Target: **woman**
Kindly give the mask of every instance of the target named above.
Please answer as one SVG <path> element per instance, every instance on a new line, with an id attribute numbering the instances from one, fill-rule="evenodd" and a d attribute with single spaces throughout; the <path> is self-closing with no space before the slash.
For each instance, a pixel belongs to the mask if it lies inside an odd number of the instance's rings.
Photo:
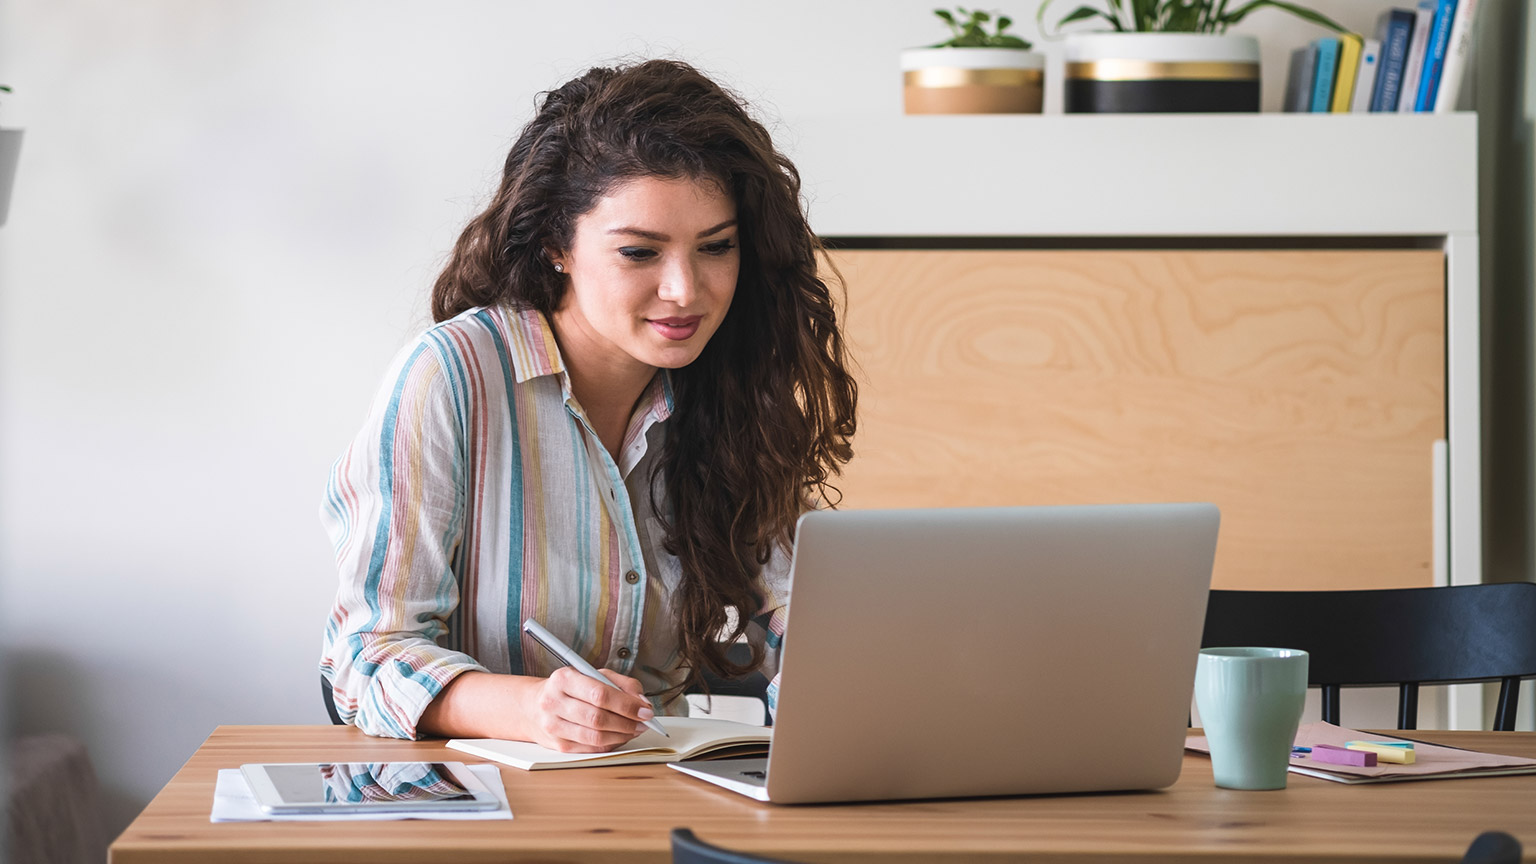
<path id="1" fill-rule="evenodd" d="M 548 93 L 508 155 L 496 199 L 463 232 L 432 293 L 435 325 L 398 356 L 361 432 L 334 468 L 322 517 L 335 545 L 341 578 L 320 664 L 343 718 L 372 734 L 407 738 L 429 735 L 527 740 L 564 751 L 597 752 L 625 744 L 657 713 L 686 713 L 681 694 L 709 672 L 732 678 L 760 669 L 773 681 L 788 608 L 787 553 L 797 516 L 827 495 L 827 481 L 850 458 L 856 398 L 827 285 L 815 273 L 819 246 L 800 208 L 798 174 L 737 99 L 684 63 L 652 60 L 622 69 L 598 68 Z M 520 632 L 526 618 L 536 619 L 620 685 L 622 693 L 565 668 Z M 752 648 L 748 664 L 731 663 L 725 648 L 744 633 Z"/>

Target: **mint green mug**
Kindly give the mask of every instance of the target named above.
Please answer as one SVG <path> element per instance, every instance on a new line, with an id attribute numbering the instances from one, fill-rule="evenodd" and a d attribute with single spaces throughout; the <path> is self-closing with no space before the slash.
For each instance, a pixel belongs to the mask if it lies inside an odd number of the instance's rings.
<path id="1" fill-rule="evenodd" d="M 1195 681 L 1195 698 L 1208 742 L 1216 787 L 1246 790 L 1285 789 L 1290 755 L 1302 712 L 1308 678 L 1308 653 L 1286 648 L 1234 647 L 1201 649 Z"/>

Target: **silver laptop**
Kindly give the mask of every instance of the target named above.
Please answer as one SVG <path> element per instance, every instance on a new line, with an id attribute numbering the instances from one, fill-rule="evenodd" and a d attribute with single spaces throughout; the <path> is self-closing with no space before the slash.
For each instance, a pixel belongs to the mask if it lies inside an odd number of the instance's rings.
<path id="1" fill-rule="evenodd" d="M 676 762 L 672 768 L 766 802 L 801 803 L 1153 789 L 1171 785 L 1178 777 L 1220 517 L 1211 503 L 1094 506 L 813 512 L 800 519 L 793 556 L 791 608 L 772 743 L 766 759 Z"/>

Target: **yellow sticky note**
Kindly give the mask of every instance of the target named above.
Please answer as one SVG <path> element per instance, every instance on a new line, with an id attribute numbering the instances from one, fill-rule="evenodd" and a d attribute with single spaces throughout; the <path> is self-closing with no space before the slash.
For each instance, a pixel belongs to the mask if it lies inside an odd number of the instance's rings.
<path id="1" fill-rule="evenodd" d="M 1371 752 L 1377 755 L 1378 762 L 1383 762 L 1399 764 L 1414 764 L 1416 760 L 1415 752 L 1410 749 L 1391 746 L 1362 743 L 1352 743 L 1347 745 L 1347 749 L 1356 751 Z"/>

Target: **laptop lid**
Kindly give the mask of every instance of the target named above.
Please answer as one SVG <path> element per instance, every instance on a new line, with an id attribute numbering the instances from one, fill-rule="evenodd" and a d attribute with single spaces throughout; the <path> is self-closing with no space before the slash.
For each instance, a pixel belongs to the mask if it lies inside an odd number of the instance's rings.
<path id="1" fill-rule="evenodd" d="M 781 665 L 782 678 L 767 774 L 767 798 L 786 803 L 1146 789 L 1167 786 L 1178 777 L 1219 523 L 1218 509 L 1209 503 L 1092 506 L 811 512 L 799 521 L 792 566 L 791 613 Z"/>

